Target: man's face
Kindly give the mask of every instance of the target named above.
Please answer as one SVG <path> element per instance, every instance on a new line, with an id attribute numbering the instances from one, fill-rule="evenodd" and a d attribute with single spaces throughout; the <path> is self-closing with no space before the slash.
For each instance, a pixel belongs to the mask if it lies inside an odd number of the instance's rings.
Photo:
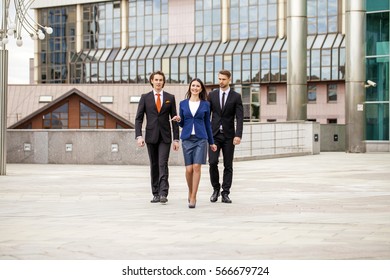
<path id="1" fill-rule="evenodd" d="M 160 92 L 162 89 L 164 84 L 164 80 L 162 75 L 157 74 L 153 76 L 152 82 L 154 90 L 157 90 L 155 91 Z"/>
<path id="2" fill-rule="evenodd" d="M 229 87 L 230 81 L 231 80 L 228 76 L 220 74 L 218 75 L 219 85 L 221 89 L 227 89 Z"/>

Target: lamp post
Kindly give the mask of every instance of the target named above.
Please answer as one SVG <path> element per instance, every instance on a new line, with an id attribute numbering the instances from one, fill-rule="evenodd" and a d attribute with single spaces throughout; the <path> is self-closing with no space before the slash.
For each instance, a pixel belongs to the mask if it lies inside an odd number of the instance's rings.
<path id="1" fill-rule="evenodd" d="M 1 5 L 1 13 L 0 42 L 0 83 L 0 175 L 6 175 L 6 133 L 7 119 L 6 121 L 7 113 L 7 98 L 8 76 L 8 52 L 6 49 L 5 44 L 3 44 L 7 42 L 7 21 L 8 13 L 7 4 L 6 0 L 2 0 Z"/>
<path id="2" fill-rule="evenodd" d="M 28 12 L 30 7 L 34 0 L 1 0 L 0 13 L 1 20 L 0 23 L 0 100 L 0 175 L 6 175 L 6 141 L 7 119 L 7 106 L 8 84 L 8 53 L 7 46 L 10 37 L 14 37 L 16 40 L 16 45 L 20 47 L 23 45 L 22 34 L 22 30 L 24 30 L 30 35 L 32 39 L 45 39 L 45 34 L 50 34 L 53 32 L 52 28 L 43 26 L 39 24 L 33 19 L 30 16 Z M 9 15 L 14 11 L 14 19 Z M 10 9 L 11 1 L 15 5 Z"/>

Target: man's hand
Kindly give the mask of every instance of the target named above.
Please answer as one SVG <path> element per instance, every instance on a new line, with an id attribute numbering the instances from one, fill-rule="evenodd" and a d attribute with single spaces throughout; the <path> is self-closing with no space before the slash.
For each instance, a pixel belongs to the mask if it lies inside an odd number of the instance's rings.
<path id="1" fill-rule="evenodd" d="M 174 151 L 178 151 L 180 146 L 179 141 L 174 141 L 172 145 L 172 147 Z"/>
<path id="2" fill-rule="evenodd" d="M 138 147 L 144 147 L 145 146 L 145 142 L 142 136 L 141 136 L 137 138 L 137 143 Z"/>
<path id="3" fill-rule="evenodd" d="M 239 145 L 241 142 L 241 138 L 239 137 L 234 137 L 233 142 L 234 145 Z"/>

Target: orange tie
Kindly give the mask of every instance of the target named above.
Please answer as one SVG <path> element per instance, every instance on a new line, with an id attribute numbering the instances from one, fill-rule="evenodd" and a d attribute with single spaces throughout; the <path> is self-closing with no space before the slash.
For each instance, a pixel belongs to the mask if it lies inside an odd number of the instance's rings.
<path id="1" fill-rule="evenodd" d="M 162 94 L 158 93 L 155 95 L 157 95 L 157 99 L 156 103 L 157 111 L 160 112 L 161 108 L 161 102 L 160 95 Z"/>

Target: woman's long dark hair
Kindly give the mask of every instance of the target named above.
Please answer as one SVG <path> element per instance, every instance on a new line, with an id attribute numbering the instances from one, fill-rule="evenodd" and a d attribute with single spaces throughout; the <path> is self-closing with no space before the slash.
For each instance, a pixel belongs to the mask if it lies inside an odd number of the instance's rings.
<path id="1" fill-rule="evenodd" d="M 193 82 L 196 81 L 200 83 L 202 90 L 199 94 L 200 101 L 201 100 L 206 100 L 207 98 L 207 91 L 205 86 L 203 82 L 198 78 L 193 78 L 195 79 L 192 79 L 189 85 L 189 87 L 185 97 L 188 99 L 190 99 L 191 95 L 191 87 Z"/>

